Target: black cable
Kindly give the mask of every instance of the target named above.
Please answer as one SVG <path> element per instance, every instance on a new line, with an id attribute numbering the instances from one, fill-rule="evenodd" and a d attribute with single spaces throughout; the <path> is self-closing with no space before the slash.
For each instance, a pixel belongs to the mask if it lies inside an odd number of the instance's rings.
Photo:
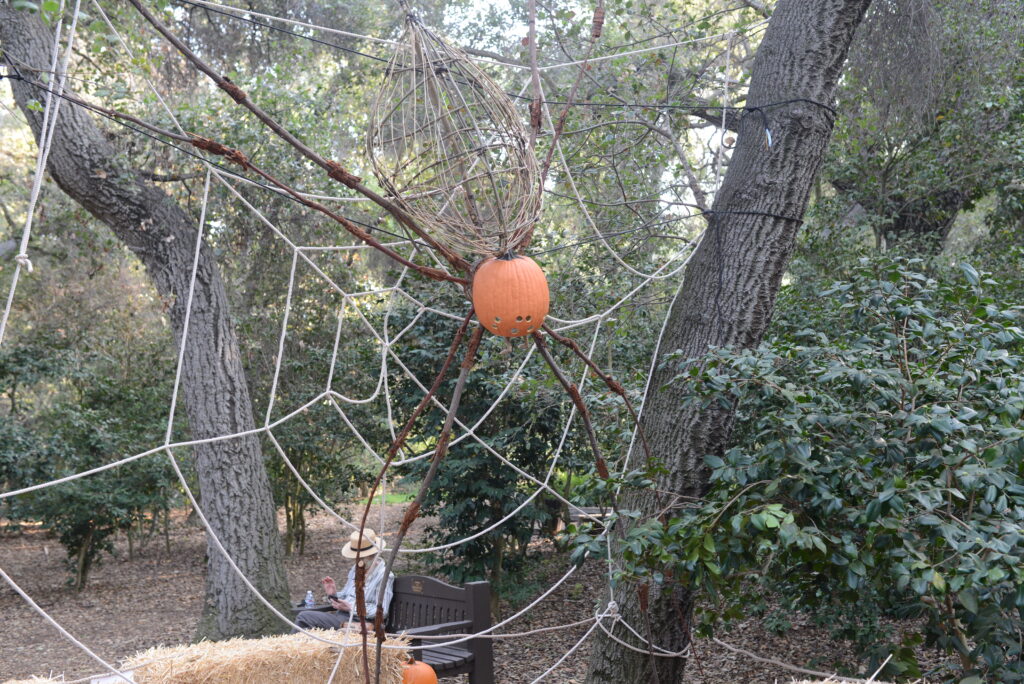
<path id="1" fill-rule="evenodd" d="M 218 162 L 166 140 L 142 128 L 137 127 L 90 105 L 82 101 L 48 89 L 30 79 L 26 79 L 13 64 L 8 64 L 15 70 L 16 74 L 0 74 L 0 79 L 19 80 L 27 83 L 31 86 L 51 93 L 73 104 L 93 112 L 123 127 L 174 149 L 183 154 L 213 166 L 226 174 L 270 191 L 282 197 L 304 206 L 301 201 L 278 188 L 248 177 Z M 761 216 L 789 221 L 803 222 L 803 219 L 769 212 L 738 210 L 710 210 L 679 217 L 678 220 L 718 214 Z M 530 252 L 530 256 L 538 256 L 604 239 L 630 234 L 644 230 L 648 226 L 641 226 L 637 228 L 589 237 L 575 242 L 548 249 Z M 419 241 L 358 220 L 347 218 L 362 227 L 429 249 L 429 245 Z M 778 104 L 787 104 L 789 100 Z"/>
<path id="2" fill-rule="evenodd" d="M 754 107 L 699 104 L 680 104 L 608 103 L 587 101 L 581 102 L 572 102 L 552 100 L 542 100 L 543 104 L 566 106 L 578 106 L 632 109 L 689 110 L 714 110 L 755 111 L 797 102 L 805 102 L 825 109 L 835 116 L 837 111 L 829 106 L 807 98 L 796 98 Z M 324 40 L 302 34 L 255 19 L 241 16 L 186 0 L 174 0 L 177 2 L 216 13 L 231 19 L 242 21 L 349 53 L 387 64 L 390 60 Z M 534 98 L 507 91 L 507 96 L 523 101 L 532 102 Z M 763 110 L 760 115 L 765 116 Z"/>

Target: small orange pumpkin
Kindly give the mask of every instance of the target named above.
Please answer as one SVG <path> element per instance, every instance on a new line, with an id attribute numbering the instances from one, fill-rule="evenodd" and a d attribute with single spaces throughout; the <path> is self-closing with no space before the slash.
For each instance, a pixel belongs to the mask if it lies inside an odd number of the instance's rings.
<path id="1" fill-rule="evenodd" d="M 438 684 L 438 679 L 435 672 L 431 666 L 427 664 L 410 657 L 409 662 L 403 665 L 403 684 Z"/>
<path id="2" fill-rule="evenodd" d="M 522 337 L 540 329 L 549 310 L 549 292 L 546 278 L 541 268 L 529 256 L 509 255 L 496 258 L 488 258 L 479 265 L 474 275 L 472 285 L 472 300 L 478 320 L 489 331 L 503 337 Z"/>

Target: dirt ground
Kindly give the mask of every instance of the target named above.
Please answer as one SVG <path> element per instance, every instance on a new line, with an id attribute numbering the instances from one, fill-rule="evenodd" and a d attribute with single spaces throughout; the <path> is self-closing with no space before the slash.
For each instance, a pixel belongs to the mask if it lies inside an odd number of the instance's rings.
<path id="1" fill-rule="evenodd" d="M 0 538 L 0 565 L 34 600 L 70 632 L 104 658 L 115 662 L 143 648 L 187 642 L 195 628 L 201 605 L 205 547 L 203 531 L 178 519 L 173 526 L 168 554 L 161 538 L 154 539 L 129 562 L 126 542 L 118 541 L 116 558 L 108 557 L 95 569 L 86 590 L 77 596 L 66 588 L 62 548 L 38 529 Z M 100 672 L 99 667 L 29 608 L 15 592 L 5 585 L 0 586 L 0 681 L 32 675 L 63 675 L 68 681 Z M 549 668 L 583 635 L 588 625 L 495 642 L 496 678 L 500 684 L 528 683 Z M 725 638 L 735 646 L 789 663 L 805 664 L 819 657 L 829 661 L 843 653 L 845 648 L 806 624 L 797 624 L 784 636 L 769 634 L 753 619 L 739 626 Z M 601 567 L 597 564 L 580 570 L 548 598 L 506 630 L 517 632 L 578 621 L 593 615 L 595 603 L 606 587 Z M 324 515 L 310 520 L 305 555 L 286 559 L 292 596 L 298 601 L 307 589 L 316 589 L 323 574 L 344 578 L 347 567 L 339 552 L 344 535 L 338 524 Z M 698 642 L 686 678 L 687 684 L 721 684 L 790 682 L 794 673 L 764 665 L 712 643 Z M 587 642 L 546 679 L 556 684 L 582 683 L 590 650 Z M 539 593 L 565 572 L 565 559 L 543 546 L 533 574 Z M 385 512 L 385 529 L 395 530 L 404 507 L 390 505 Z M 415 554 L 400 556 L 398 573 L 415 571 Z M 408 544 L 417 545 L 424 522 L 414 526 Z M 465 678 L 444 681 L 466 682 Z"/>

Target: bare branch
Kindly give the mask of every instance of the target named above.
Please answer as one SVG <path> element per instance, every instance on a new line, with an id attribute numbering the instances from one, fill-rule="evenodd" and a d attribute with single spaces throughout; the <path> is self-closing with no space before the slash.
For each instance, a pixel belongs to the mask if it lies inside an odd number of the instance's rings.
<path id="1" fill-rule="evenodd" d="M 361 178 L 348 172 L 337 162 L 324 158 L 301 141 L 251 100 L 246 93 L 229 79 L 217 73 L 179 39 L 137 0 L 129 0 L 139 13 L 198 70 L 205 74 L 237 103 L 250 111 L 264 124 L 303 155 L 325 170 L 328 176 L 361 194 L 388 211 L 398 221 L 422 239 L 446 259 L 455 269 L 466 273 L 470 273 L 470 264 L 459 255 L 439 244 L 414 221 L 410 216 L 394 203 L 363 185 Z"/>
<path id="2" fill-rule="evenodd" d="M 762 16 L 766 18 L 770 17 L 771 11 L 768 4 L 765 0 L 740 0 L 743 4 L 759 13 Z"/>

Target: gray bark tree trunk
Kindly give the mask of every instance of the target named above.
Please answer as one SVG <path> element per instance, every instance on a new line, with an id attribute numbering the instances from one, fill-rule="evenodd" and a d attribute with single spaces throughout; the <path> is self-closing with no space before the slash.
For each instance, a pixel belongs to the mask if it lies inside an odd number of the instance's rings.
<path id="1" fill-rule="evenodd" d="M 104 223 L 141 260 L 160 295 L 170 303 L 171 320 L 177 344 L 186 344 L 182 374 L 182 391 L 193 438 L 202 439 L 254 429 L 252 408 L 220 271 L 210 248 L 202 244 L 187 342 L 182 339 L 198 222 L 163 192 L 145 181 L 119 158 L 115 149 L 87 112 L 66 100 L 61 107 L 47 168 L 61 190 Z M 271 490 L 257 436 L 252 435 L 195 447 L 195 463 L 203 508 L 216 535 L 248 578 L 273 604 L 287 606 L 287 585 Z M 196 637 L 214 639 L 280 631 L 280 623 L 248 590 L 213 545 L 208 543 L 208 564 L 203 615 Z M 0 3 L 0 47 L 28 78 L 38 78 L 38 69 L 48 69 L 53 33 L 36 15 Z M 45 93 L 23 81 L 11 80 L 14 95 L 38 142 L 44 114 L 28 107 L 30 100 L 45 101 Z"/>
<path id="2" fill-rule="evenodd" d="M 740 120 L 737 146 L 710 216 L 708 232 L 687 269 L 681 293 L 672 306 L 658 357 L 677 350 L 683 359 L 698 359 L 715 346 L 753 347 L 761 341 L 771 317 L 777 292 L 832 131 L 832 114 L 825 108 L 804 100 L 764 109 L 770 123 L 774 143 L 767 147 L 762 116 L 750 112 Z M 779 0 L 754 63 L 747 102 L 750 107 L 801 99 L 831 105 L 850 42 L 871 0 Z M 668 466 L 657 487 L 697 498 L 705 492 L 708 474 L 703 456 L 722 453 L 729 441 L 734 415 L 730 409 L 682 409 L 683 385 L 667 385 L 679 370 L 677 364 L 656 369 L 645 401 L 642 422 L 654 457 Z M 624 585 L 616 593 L 621 614 L 640 634 L 648 634 L 655 644 L 676 653 L 688 645 L 694 593 L 689 587 L 668 580 L 663 586 L 651 586 L 647 613 L 640 611 L 637 586 Z M 655 658 L 627 649 L 598 631 L 592 647 L 587 682 L 591 684 L 638 682 L 680 682 L 686 661 L 681 658 Z M 644 493 L 624 502 L 624 508 L 655 511 L 653 495 Z M 619 638 L 640 648 L 644 645 L 618 623 L 612 632 Z M 633 455 L 634 462 L 644 459 L 640 452 Z"/>

